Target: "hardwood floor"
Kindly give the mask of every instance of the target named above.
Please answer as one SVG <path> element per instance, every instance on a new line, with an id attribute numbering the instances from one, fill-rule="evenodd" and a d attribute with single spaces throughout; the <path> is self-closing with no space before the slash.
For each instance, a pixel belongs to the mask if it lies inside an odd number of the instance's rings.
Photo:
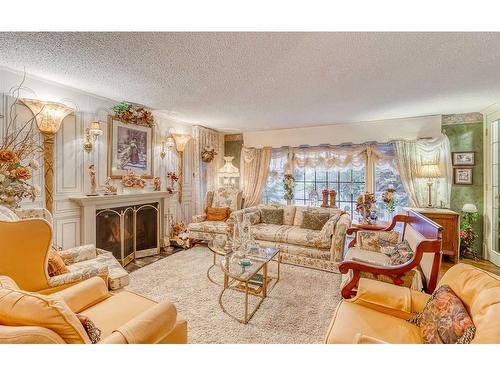
<path id="1" fill-rule="evenodd" d="M 469 264 L 489 272 L 500 276 L 500 268 L 494 264 L 486 260 L 481 259 L 477 260 L 467 259 L 460 259 L 460 262 L 463 263 Z M 441 266 L 440 275 L 441 276 L 450 268 L 455 264 L 444 256 Z"/>

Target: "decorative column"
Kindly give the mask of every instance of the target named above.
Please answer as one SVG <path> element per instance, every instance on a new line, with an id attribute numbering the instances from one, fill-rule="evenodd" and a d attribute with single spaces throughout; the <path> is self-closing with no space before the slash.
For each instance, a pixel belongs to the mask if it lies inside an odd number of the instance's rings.
<path id="1" fill-rule="evenodd" d="M 55 135 L 59 130 L 63 119 L 75 110 L 61 103 L 50 102 L 46 102 L 30 99 L 20 99 L 32 112 L 35 118 L 39 130 L 43 135 L 44 139 L 43 143 L 44 165 L 44 179 L 45 203 L 46 209 L 53 214 L 53 182 L 54 170 L 53 166 L 54 162 L 54 147 Z"/>

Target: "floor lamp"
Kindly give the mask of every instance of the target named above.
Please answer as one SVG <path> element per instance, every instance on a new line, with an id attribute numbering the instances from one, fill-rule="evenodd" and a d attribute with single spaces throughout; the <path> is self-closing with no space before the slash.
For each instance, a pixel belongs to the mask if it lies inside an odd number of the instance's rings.
<path id="1" fill-rule="evenodd" d="M 54 170 L 53 166 L 54 162 L 54 144 L 55 136 L 60 128 L 63 119 L 75 110 L 61 103 L 51 102 L 47 102 L 30 99 L 21 99 L 21 102 L 25 104 L 32 112 L 35 117 L 38 129 L 43 135 L 44 174 L 45 205 L 47 210 L 52 213 L 53 211 L 53 182 Z"/>
<path id="2" fill-rule="evenodd" d="M 175 140 L 176 148 L 178 155 L 178 169 L 179 173 L 178 180 L 178 200 L 180 204 L 182 202 L 183 182 L 183 156 L 185 148 L 188 142 L 192 137 L 188 134 L 171 134 Z"/>

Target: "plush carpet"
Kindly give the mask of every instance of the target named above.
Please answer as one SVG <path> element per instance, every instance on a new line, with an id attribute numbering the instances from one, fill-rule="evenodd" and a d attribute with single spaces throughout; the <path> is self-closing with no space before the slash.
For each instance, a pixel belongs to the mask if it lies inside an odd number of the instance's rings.
<path id="1" fill-rule="evenodd" d="M 126 288 L 157 301 L 170 300 L 176 305 L 179 315 L 188 320 L 188 339 L 190 343 L 322 343 L 335 308 L 340 298 L 340 275 L 306 268 L 282 264 L 281 269 L 281 280 L 269 294 L 248 324 L 242 324 L 233 319 L 221 310 L 218 300 L 222 287 L 211 283 L 206 276 L 206 272 L 212 261 L 212 253 L 205 247 L 196 247 L 189 250 L 180 252 L 130 273 L 130 285 Z M 224 294 L 224 305 L 233 315 L 243 316 L 244 293 L 231 290 Z M 211 276 L 218 281 L 224 277 L 218 265 L 212 269 Z M 257 297 L 253 297 L 250 302 L 251 308 L 256 303 Z M 277 269 L 274 261 L 270 268 L 270 272 Z"/>

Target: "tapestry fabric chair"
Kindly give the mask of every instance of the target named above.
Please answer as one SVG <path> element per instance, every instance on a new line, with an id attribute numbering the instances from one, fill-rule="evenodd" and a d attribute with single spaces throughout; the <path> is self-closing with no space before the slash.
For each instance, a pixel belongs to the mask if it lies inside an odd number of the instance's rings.
<path id="1" fill-rule="evenodd" d="M 216 239 L 227 239 L 228 225 L 234 224 L 232 217 L 225 221 L 207 221 L 206 211 L 208 207 L 217 208 L 229 208 L 231 213 L 241 209 L 243 203 L 242 196 L 242 192 L 236 189 L 222 187 L 215 191 L 209 191 L 206 195 L 206 205 L 204 214 L 193 216 L 192 223 L 188 224 L 188 237 L 193 241 L 208 241 Z"/>
<path id="2" fill-rule="evenodd" d="M 61 343 L 88 344 L 92 342 L 106 344 L 156 344 L 165 343 L 180 344 L 187 343 L 187 322 L 177 316 L 177 310 L 171 302 L 165 301 L 158 303 L 128 291 L 121 291 L 117 293 L 110 293 L 104 281 L 97 276 L 47 296 L 20 289 L 13 279 L 5 276 L 0 277 L 0 344 L 44 344 Z M 100 340 L 95 331 L 87 332 L 81 322 L 82 318 L 85 322 L 88 318 L 100 332 Z"/>
<path id="3" fill-rule="evenodd" d="M 128 284 L 128 273 L 120 265 L 111 253 L 98 249 L 93 245 L 87 245 L 61 251 L 58 252 L 70 272 L 55 276 L 48 276 L 48 259 L 49 251 L 52 245 L 52 227 L 49 221 L 51 217 L 49 212 L 42 209 L 14 212 L 4 207 L 0 207 L 0 238 L 9 239 L 0 243 L 0 275 L 6 275 L 12 277 L 24 290 L 35 291 L 46 294 L 66 288 L 81 281 L 98 275 L 109 284 L 110 289 L 117 289 Z"/>

